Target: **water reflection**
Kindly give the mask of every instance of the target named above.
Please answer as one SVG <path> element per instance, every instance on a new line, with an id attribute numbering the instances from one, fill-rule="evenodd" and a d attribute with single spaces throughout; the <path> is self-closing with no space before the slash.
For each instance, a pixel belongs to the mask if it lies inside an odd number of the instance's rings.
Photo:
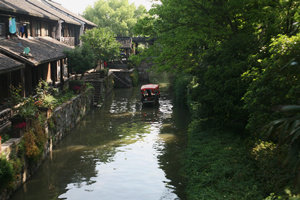
<path id="1" fill-rule="evenodd" d="M 94 199 L 113 200 L 128 199 L 132 200 L 184 199 L 184 184 L 180 175 L 180 165 L 179 160 L 185 144 L 188 119 L 186 109 L 173 108 L 172 103 L 168 96 L 168 91 L 162 88 L 163 95 L 158 107 L 143 107 L 139 101 L 140 94 L 137 88 L 115 90 L 112 98 L 105 103 L 103 107 L 95 110 L 67 136 L 63 140 L 54 150 L 51 159 L 47 159 L 38 171 L 15 195 L 11 200 L 44 199 L 68 199 L 73 200 L 80 199 Z"/>

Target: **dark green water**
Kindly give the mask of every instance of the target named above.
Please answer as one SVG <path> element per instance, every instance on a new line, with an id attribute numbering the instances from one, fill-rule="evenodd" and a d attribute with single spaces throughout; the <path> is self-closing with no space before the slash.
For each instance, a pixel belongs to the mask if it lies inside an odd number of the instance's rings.
<path id="1" fill-rule="evenodd" d="M 184 190 L 184 182 L 180 174 L 181 165 L 179 161 L 185 148 L 187 137 L 187 129 L 189 118 L 187 109 L 172 105 L 171 93 L 166 83 L 160 83 L 162 96 L 158 107 L 141 107 L 139 87 L 128 89 L 115 89 L 112 95 L 101 108 L 96 108 L 56 146 L 50 157 L 45 160 L 36 174 L 15 193 L 10 200 L 53 200 L 58 199 L 79 200 L 164 200 L 185 199 Z"/>

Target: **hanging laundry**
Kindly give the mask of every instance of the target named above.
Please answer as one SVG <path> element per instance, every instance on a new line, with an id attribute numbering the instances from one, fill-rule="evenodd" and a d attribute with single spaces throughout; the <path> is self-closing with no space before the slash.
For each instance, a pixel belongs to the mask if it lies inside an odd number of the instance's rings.
<path id="1" fill-rule="evenodd" d="M 9 18 L 9 31 L 11 34 L 15 34 L 16 32 L 16 25 L 15 18 Z"/>
<path id="2" fill-rule="evenodd" d="M 26 24 L 24 24 L 23 26 L 24 28 L 25 36 L 27 39 L 28 35 L 28 29 Z"/>
<path id="3" fill-rule="evenodd" d="M 20 30 L 19 30 L 21 38 L 22 37 L 23 37 L 24 34 L 25 36 L 24 27 L 22 26 L 20 26 Z"/>

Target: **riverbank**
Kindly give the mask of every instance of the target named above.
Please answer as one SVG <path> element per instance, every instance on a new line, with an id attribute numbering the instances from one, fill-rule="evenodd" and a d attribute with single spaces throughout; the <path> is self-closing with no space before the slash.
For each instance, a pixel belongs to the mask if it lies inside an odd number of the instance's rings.
<path id="1" fill-rule="evenodd" d="M 26 121 L 26 128 L 18 129 L 19 134 L 13 134 L 20 136 L 17 138 L 12 138 L 1 145 L 0 170 L 0 199 L 5 200 L 9 199 L 11 195 L 35 173 L 42 163 L 49 155 L 51 156 L 54 146 L 80 122 L 90 111 L 94 106 L 94 98 L 95 88 L 88 87 L 66 102 L 58 106 L 49 113 L 49 109 L 47 109 L 45 114 L 41 113 L 36 113 L 36 117 Z M 106 77 L 107 81 L 105 82 L 104 86 L 98 89 L 103 98 L 102 101 L 111 91 L 113 86 L 112 75 Z M 12 124 L 12 130 L 16 128 Z M 68 86 L 72 88 L 74 86 Z"/>
<path id="2" fill-rule="evenodd" d="M 93 89 L 89 88 L 84 92 L 53 110 L 52 116 L 43 123 L 39 122 L 38 118 L 30 120 L 30 129 L 27 130 L 23 137 L 19 138 L 12 138 L 1 145 L 1 171 L 0 176 L 1 180 L 0 193 L 0 199 L 3 200 L 9 199 L 12 193 L 28 180 L 36 171 L 47 156 L 51 153 L 53 148 L 62 138 L 66 134 L 83 118 L 84 118 L 91 109 L 93 105 Z"/>
<path id="3" fill-rule="evenodd" d="M 177 103 L 187 105 L 192 114 L 192 122 L 189 127 L 188 135 L 189 139 L 187 150 L 183 163 L 184 163 L 183 172 L 187 182 L 187 187 L 186 192 L 188 200 L 209 199 L 249 199 L 253 200 L 290 199 L 300 199 L 299 192 L 295 191 L 297 186 L 297 171 L 284 164 L 287 147 L 280 146 L 274 142 L 261 140 L 244 130 L 241 125 L 237 123 L 233 124 L 225 123 L 225 121 L 218 120 L 220 116 L 216 116 L 209 118 L 205 115 L 211 111 L 208 107 L 192 99 L 206 98 L 191 90 L 196 90 L 198 87 L 191 87 L 192 76 L 181 76 L 173 77 L 174 98 Z"/>
<path id="4" fill-rule="evenodd" d="M 276 156 L 270 156 L 270 151 L 274 151 L 269 144 L 259 144 L 255 147 L 252 147 L 251 143 L 240 136 L 231 132 L 218 130 L 203 131 L 198 127 L 199 123 L 195 121 L 190 125 L 189 136 L 189 142 L 185 159 L 184 173 L 187 180 L 187 187 L 186 192 L 189 200 L 208 199 L 226 199 L 230 200 L 235 199 L 267 200 L 276 199 L 300 199 L 288 193 L 291 185 L 289 181 L 294 175 L 287 170 Z"/>

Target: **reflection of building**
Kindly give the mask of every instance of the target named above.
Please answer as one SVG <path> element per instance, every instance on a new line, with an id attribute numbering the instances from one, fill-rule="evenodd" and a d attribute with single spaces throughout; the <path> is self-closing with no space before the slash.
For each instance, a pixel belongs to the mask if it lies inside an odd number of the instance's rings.
<path id="1" fill-rule="evenodd" d="M 77 15 L 72 13 L 58 4 L 47 0 L 1 0 L 0 3 L 0 92 L 0 132 L 3 122 L 3 118 L 1 114 L 2 109 L 7 108 L 6 101 L 9 97 L 9 92 L 8 88 L 10 84 L 15 85 L 21 84 L 23 88 L 22 95 L 27 96 L 35 93 L 34 89 L 40 79 L 50 82 L 55 87 L 64 83 L 69 77 L 65 60 L 67 56 L 62 52 L 66 49 L 69 49 L 76 45 L 80 44 L 79 38 L 83 31 L 97 26 L 93 23 L 88 21 Z"/>

